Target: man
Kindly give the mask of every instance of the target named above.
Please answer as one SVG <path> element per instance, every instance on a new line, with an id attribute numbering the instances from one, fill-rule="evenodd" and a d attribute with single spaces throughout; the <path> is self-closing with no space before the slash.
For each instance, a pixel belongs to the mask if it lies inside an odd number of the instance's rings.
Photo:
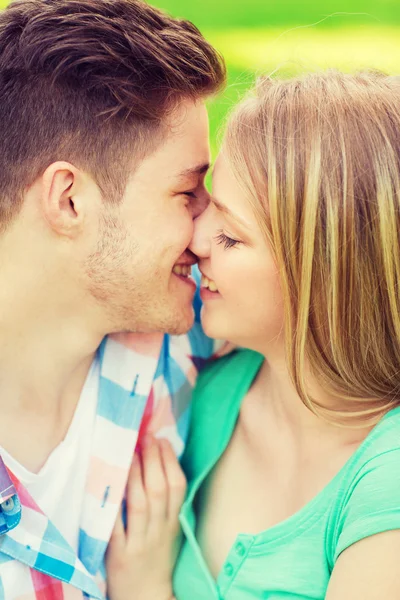
<path id="1" fill-rule="evenodd" d="M 141 432 L 148 428 L 170 440 L 178 455 L 182 451 L 187 429 L 190 393 L 200 364 L 213 353 L 211 342 L 202 333 L 192 307 L 196 286 L 189 274 L 195 258 L 187 249 L 192 234 L 193 222 L 209 201 L 203 182 L 209 164 L 208 125 L 204 100 L 223 86 L 225 75 L 222 59 L 191 23 L 175 20 L 138 0 L 18 0 L 0 14 L 0 295 L 0 599 L 36 600 L 102 598 L 104 591 L 104 554 L 123 496 L 129 467 Z"/>

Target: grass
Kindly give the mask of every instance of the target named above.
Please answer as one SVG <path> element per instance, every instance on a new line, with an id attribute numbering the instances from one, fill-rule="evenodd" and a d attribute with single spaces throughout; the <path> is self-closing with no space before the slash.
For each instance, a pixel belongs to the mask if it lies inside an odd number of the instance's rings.
<path id="1" fill-rule="evenodd" d="M 344 13 L 364 13 L 364 17 L 359 16 L 356 20 L 373 21 L 389 24 L 400 23 L 400 14 L 398 0 L 337 0 L 227 0 L 151 0 L 151 3 L 167 10 L 172 14 L 190 19 L 201 28 L 227 29 L 241 27 L 264 27 L 306 25 L 319 21 L 328 15 Z M 324 27 L 335 27 L 337 21 L 345 17 L 337 17 L 327 18 L 324 23 Z"/>
<path id="2" fill-rule="evenodd" d="M 334 0 L 305 1 L 283 0 L 278 1 L 258 0 L 150 0 L 154 4 L 165 9 L 172 14 L 192 20 L 222 53 L 227 63 L 229 77 L 227 90 L 215 101 L 210 104 L 211 139 L 214 152 L 217 146 L 216 133 L 226 114 L 254 81 L 255 75 L 259 73 L 275 74 L 284 77 L 311 70 L 334 68 L 349 72 L 365 69 L 378 69 L 391 74 L 400 73 L 400 19 L 399 0 Z"/>
<path id="3" fill-rule="evenodd" d="M 271 74 L 282 77 L 297 75 L 307 71 L 334 68 L 347 72 L 369 69 L 378 69 L 390 74 L 400 74 L 400 49 L 399 38 L 400 28 L 388 25 L 373 25 L 363 24 L 356 28 L 349 25 L 328 29 L 316 27 L 292 29 L 277 28 L 217 30 L 211 29 L 205 33 L 208 38 L 223 54 L 227 62 L 229 79 L 227 88 L 221 96 L 209 104 L 212 146 L 214 154 L 217 146 L 216 133 L 227 113 L 253 83 L 257 74 Z"/>
<path id="4" fill-rule="evenodd" d="M 228 69 L 228 87 L 220 97 L 210 103 L 211 140 L 214 152 L 217 145 L 217 131 L 229 110 L 252 84 L 257 73 L 269 73 L 285 77 L 307 71 L 334 67 L 348 72 L 368 68 L 379 69 L 389 73 L 400 73 L 400 19 L 399 0 L 306 0 L 302 2 L 291 0 L 272 1 L 268 0 L 149 0 L 153 4 L 165 9 L 173 15 L 191 19 L 224 55 Z M 0 8 L 8 3 L 4 0 L 0 0 Z"/>

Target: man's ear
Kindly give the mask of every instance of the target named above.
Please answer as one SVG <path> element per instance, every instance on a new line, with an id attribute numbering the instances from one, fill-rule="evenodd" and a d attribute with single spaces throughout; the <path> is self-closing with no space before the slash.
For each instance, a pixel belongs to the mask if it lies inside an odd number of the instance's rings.
<path id="1" fill-rule="evenodd" d="M 73 238 L 80 233 L 85 217 L 85 208 L 84 204 L 81 200 L 82 187 L 84 186 L 85 178 L 84 174 L 70 163 L 62 161 L 58 161 L 49 165 L 43 174 L 41 180 L 41 194 L 40 203 L 42 212 L 44 217 L 52 229 L 60 235 Z"/>

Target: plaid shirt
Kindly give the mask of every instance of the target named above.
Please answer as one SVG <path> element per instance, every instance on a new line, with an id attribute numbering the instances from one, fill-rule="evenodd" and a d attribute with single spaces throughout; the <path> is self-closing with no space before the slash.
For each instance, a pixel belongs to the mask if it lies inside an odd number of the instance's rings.
<path id="1" fill-rule="evenodd" d="M 191 393 L 198 370 L 213 352 L 213 342 L 203 334 L 198 319 L 188 335 L 182 336 L 130 334 L 116 334 L 104 339 L 98 351 L 100 363 L 100 379 L 98 403 L 89 468 L 81 517 L 78 555 L 69 545 L 58 530 L 0 458 L 0 600 L 79 600 L 83 598 L 100 599 L 105 598 L 105 552 L 120 505 L 123 500 L 128 473 L 133 454 L 145 429 L 169 438 L 179 456 L 183 450 L 189 423 Z"/>

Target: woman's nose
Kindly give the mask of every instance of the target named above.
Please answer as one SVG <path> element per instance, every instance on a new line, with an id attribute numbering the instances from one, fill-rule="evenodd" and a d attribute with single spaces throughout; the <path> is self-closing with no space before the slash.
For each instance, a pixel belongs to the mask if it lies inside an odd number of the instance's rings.
<path id="1" fill-rule="evenodd" d="M 194 220 L 194 227 L 193 236 L 189 248 L 192 252 L 200 258 L 207 258 L 210 253 L 210 241 L 208 221 L 208 216 L 210 209 L 210 204 L 203 213 Z"/>

